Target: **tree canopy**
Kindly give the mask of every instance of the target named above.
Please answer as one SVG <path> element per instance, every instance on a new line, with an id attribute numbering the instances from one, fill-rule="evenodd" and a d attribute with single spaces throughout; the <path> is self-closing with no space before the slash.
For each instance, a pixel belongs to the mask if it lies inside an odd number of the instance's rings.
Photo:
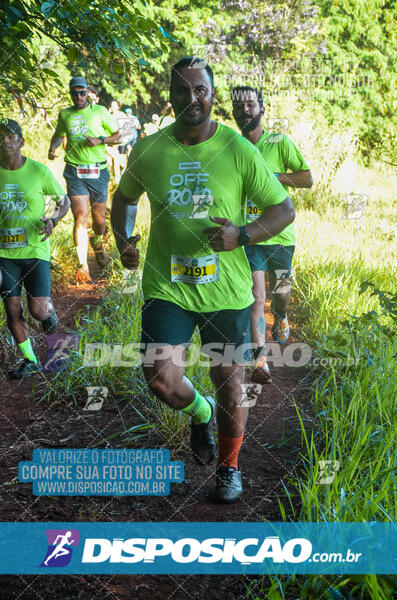
<path id="1" fill-rule="evenodd" d="M 59 73 L 43 64 L 43 55 L 49 46 L 56 44 L 71 62 L 75 62 L 81 57 L 85 57 L 87 61 L 106 72 L 113 66 L 115 71 L 121 70 L 128 61 L 144 61 L 145 53 L 154 49 L 160 53 L 166 45 L 165 41 L 168 35 L 165 30 L 147 15 L 144 2 L 133 2 L 129 0 L 107 0 L 105 4 L 97 0 L 47 0 L 43 2 L 32 0 L 0 0 L 0 57 L 2 68 L 0 72 L 0 85 L 3 94 L 6 92 L 21 95 L 30 93 L 40 97 L 47 82 L 59 83 Z"/>
<path id="2" fill-rule="evenodd" d="M 141 0 L 91 0 L 40 1 L 32 0 L 0 0 L 0 27 L 1 47 L 0 95 L 33 100 L 47 94 L 50 86 L 64 85 L 70 74 L 84 74 L 108 94 L 126 103 L 139 105 L 144 113 L 160 109 L 168 96 L 169 72 L 171 65 L 183 56 L 195 54 L 209 61 L 214 69 L 218 91 L 218 114 L 229 116 L 229 87 L 236 83 L 254 84 L 264 88 L 265 98 L 293 90 L 304 107 L 319 111 L 332 123 L 339 123 L 341 127 L 353 127 L 360 136 L 362 154 L 396 163 L 396 101 L 394 97 L 397 55 L 395 27 L 397 5 L 390 0 L 262 0 Z"/>

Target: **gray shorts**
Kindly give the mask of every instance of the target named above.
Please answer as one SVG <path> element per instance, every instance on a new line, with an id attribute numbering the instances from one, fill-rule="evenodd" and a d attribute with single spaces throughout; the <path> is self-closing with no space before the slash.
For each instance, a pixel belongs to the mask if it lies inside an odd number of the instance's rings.
<path id="1" fill-rule="evenodd" d="M 107 193 L 110 176 L 107 167 L 100 169 L 100 177 L 96 179 L 81 179 L 77 177 L 76 167 L 67 163 L 63 174 L 66 181 L 68 196 L 78 196 L 89 195 L 91 203 L 105 203 L 107 199 Z"/>

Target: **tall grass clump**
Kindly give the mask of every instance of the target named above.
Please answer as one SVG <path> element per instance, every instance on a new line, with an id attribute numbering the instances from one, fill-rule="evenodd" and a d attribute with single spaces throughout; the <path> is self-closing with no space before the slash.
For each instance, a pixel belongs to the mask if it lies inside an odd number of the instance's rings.
<path id="1" fill-rule="evenodd" d="M 395 173 L 388 171 L 388 185 L 379 183 L 376 189 L 370 170 L 362 170 L 366 190 L 372 190 L 361 219 L 353 221 L 331 206 L 321 215 L 310 209 L 299 209 L 297 218 L 298 246 L 296 261 L 294 304 L 301 337 L 311 345 L 314 356 L 323 359 L 321 369 L 313 368 L 312 420 L 310 430 L 297 409 L 301 435 L 301 470 L 279 501 L 284 519 L 314 522 L 395 522 L 397 514 L 396 415 L 397 383 L 397 297 L 395 285 L 397 268 L 397 250 L 395 242 L 396 218 L 390 210 Z M 321 575 L 259 578 L 247 586 L 247 598 L 294 599 L 392 600 L 397 592 L 397 582 L 394 576 L 374 575 L 328 576 Z M 326 484 L 320 483 L 325 473 L 321 467 L 328 461 L 332 481 Z"/>

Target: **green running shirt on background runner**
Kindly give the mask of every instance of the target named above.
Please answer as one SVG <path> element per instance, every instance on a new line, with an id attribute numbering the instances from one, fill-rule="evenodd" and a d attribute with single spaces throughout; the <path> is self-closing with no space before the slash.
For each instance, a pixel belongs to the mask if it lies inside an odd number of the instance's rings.
<path id="1" fill-rule="evenodd" d="M 231 251 L 216 253 L 209 244 L 204 229 L 216 226 L 208 216 L 228 218 L 237 226 L 244 225 L 247 194 L 263 209 L 282 202 L 288 197 L 284 188 L 269 170 L 258 150 L 253 145 L 231 129 L 218 123 L 215 133 L 210 139 L 192 146 L 183 145 L 174 138 L 173 124 L 139 141 L 134 147 L 120 182 L 120 189 L 125 198 L 136 199 L 146 190 L 151 204 L 151 228 L 142 281 L 145 300 L 156 298 L 173 302 L 187 310 L 205 312 L 227 309 L 243 309 L 253 303 L 251 272 L 243 246 Z"/>
<path id="2" fill-rule="evenodd" d="M 65 155 L 65 162 L 75 165 L 79 165 L 94 164 L 106 161 L 106 149 L 105 144 L 101 144 L 91 147 L 85 145 L 85 140 L 87 136 L 98 138 L 100 136 L 106 137 L 118 131 L 118 125 L 116 120 L 105 107 L 93 104 L 83 109 L 77 110 L 73 107 L 69 107 L 62 110 L 59 115 L 55 135 L 59 137 L 67 136 L 67 143 Z M 106 169 L 106 163 L 100 167 Z"/>
<path id="3" fill-rule="evenodd" d="M 266 130 L 255 145 L 262 155 L 269 169 L 274 173 L 284 173 L 291 171 L 309 170 L 309 168 L 300 152 L 289 138 L 283 134 L 271 133 Z M 269 240 L 263 242 L 259 242 L 258 245 L 272 245 L 279 244 L 285 246 L 294 246 L 296 241 L 294 223 L 291 223 L 281 232 Z M 261 212 L 260 208 L 253 202 L 252 198 L 248 198 L 247 203 L 247 223 L 254 221 L 260 216 Z M 283 185 L 284 188 L 288 194 L 288 186 Z"/>
<path id="4" fill-rule="evenodd" d="M 45 212 L 45 196 L 51 196 L 55 202 L 65 196 L 63 189 L 47 166 L 28 158 L 23 166 L 15 170 L 8 170 L 0 167 L 0 258 L 19 259 L 35 258 L 50 261 L 50 240 L 41 241 L 42 236 L 38 233 L 43 226 L 41 219 Z"/>

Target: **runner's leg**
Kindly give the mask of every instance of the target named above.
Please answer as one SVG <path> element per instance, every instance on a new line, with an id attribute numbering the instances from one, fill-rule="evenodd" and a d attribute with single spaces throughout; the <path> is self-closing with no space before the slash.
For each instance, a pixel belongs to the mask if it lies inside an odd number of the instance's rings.
<path id="1" fill-rule="evenodd" d="M 40 320 L 45 334 L 55 333 L 58 321 L 54 307 L 50 297 L 51 286 L 50 265 L 49 261 L 37 259 L 31 259 L 26 266 L 26 273 L 24 279 L 24 283 L 27 294 L 28 307 L 31 314 L 35 319 Z"/>
<path id="2" fill-rule="evenodd" d="M 150 389 L 158 398 L 176 410 L 181 410 L 191 417 L 191 445 L 195 460 L 200 464 L 209 464 L 215 456 L 216 448 L 213 436 L 213 424 L 215 408 L 213 400 L 201 395 L 184 375 L 185 371 L 186 348 L 195 328 L 195 320 L 192 313 L 171 302 L 151 299 L 147 301 L 143 307 L 142 318 L 142 341 L 146 346 L 143 363 L 143 370 L 145 378 Z"/>
<path id="3" fill-rule="evenodd" d="M 274 340 L 280 343 L 286 343 L 289 337 L 290 330 L 287 315 L 287 311 L 291 295 L 291 285 L 290 276 L 293 257 L 295 246 L 286 246 L 278 245 L 273 247 L 272 253 L 268 256 L 269 278 L 269 282 L 272 293 L 272 298 L 271 309 L 274 316 L 274 323 L 272 329 L 272 336 Z"/>
<path id="4" fill-rule="evenodd" d="M 104 248 L 102 243 L 102 239 L 106 229 L 106 224 L 105 220 L 106 212 L 106 203 L 93 202 L 91 206 L 92 224 L 94 235 L 90 239 L 90 244 L 94 251 L 97 264 L 103 269 L 110 261 L 109 257 Z"/>
<path id="5" fill-rule="evenodd" d="M 266 355 L 265 345 L 266 333 L 265 302 L 266 297 L 265 284 L 265 273 L 267 269 L 266 252 L 265 247 L 261 245 L 254 245 L 245 247 L 246 254 L 251 269 L 253 285 L 252 289 L 255 301 L 253 305 L 251 316 L 251 335 L 254 346 L 253 354 L 256 361 L 254 369 L 251 375 L 251 380 L 256 383 L 265 384 L 271 382 L 271 377 Z"/>
<path id="6" fill-rule="evenodd" d="M 156 360 L 153 366 L 143 366 L 144 375 L 150 390 L 162 401 L 175 410 L 181 410 L 191 417 L 191 448 L 196 462 L 201 465 L 210 463 L 216 455 L 216 447 L 213 435 L 213 428 L 215 405 L 211 398 L 202 396 L 184 375 L 185 371 L 183 364 L 186 358 L 186 347 L 180 346 L 159 346 L 157 350 L 167 353 L 169 357 L 163 360 Z"/>
<path id="7" fill-rule="evenodd" d="M 266 297 L 265 284 L 265 271 L 253 271 L 252 274 L 253 286 L 252 290 L 254 298 L 254 303 L 252 307 L 251 318 L 251 337 L 254 348 L 265 348 L 266 321 L 264 309 Z"/>
<path id="8" fill-rule="evenodd" d="M 149 388 L 158 398 L 172 408 L 177 410 L 181 410 L 189 406 L 195 400 L 195 391 L 193 386 L 189 380 L 184 376 L 185 368 L 175 364 L 177 356 L 184 359 L 186 355 L 186 350 L 184 346 L 158 346 L 158 353 L 161 354 L 164 349 L 164 355 L 169 354 L 168 358 L 161 360 L 156 360 L 152 366 L 143 365 L 143 372 Z"/>
<path id="9" fill-rule="evenodd" d="M 216 389 L 217 409 L 217 418 L 218 430 L 220 438 L 219 451 L 218 466 L 233 466 L 237 469 L 237 462 L 248 414 L 248 408 L 242 406 L 242 390 L 241 386 L 244 382 L 244 367 L 238 364 L 234 364 L 230 366 L 215 366 L 211 368 L 210 373 L 211 379 Z M 222 437 L 226 439 L 222 445 Z"/>
<path id="10" fill-rule="evenodd" d="M 238 457 L 243 439 L 248 412 L 247 406 L 242 402 L 243 398 L 244 368 L 246 364 L 245 355 L 247 348 L 252 347 L 249 332 L 251 312 L 252 306 L 239 310 L 223 310 L 211 313 L 205 313 L 201 315 L 199 328 L 203 345 L 202 351 L 210 356 L 210 376 L 216 390 L 217 408 L 217 419 L 219 447 L 219 455 L 217 469 L 217 479 L 214 498 L 217 502 L 230 503 L 238 501 L 243 493 L 241 473 L 238 467 Z M 216 355 L 212 352 L 220 343 L 223 348 L 223 353 L 218 350 Z"/>
<path id="11" fill-rule="evenodd" d="M 92 227 L 94 232 L 95 242 L 100 244 L 101 239 L 104 234 L 106 230 L 106 223 L 105 219 L 106 213 L 106 204 L 104 201 L 103 203 L 93 202 L 91 206 L 92 223 Z"/>
<path id="12" fill-rule="evenodd" d="M 265 345 L 266 333 L 265 302 L 266 298 L 265 279 L 265 271 L 252 271 L 254 302 L 251 315 L 251 335 L 254 348 L 253 352 L 256 362 L 255 367 L 252 373 L 252 381 L 263 384 L 271 382 L 271 376 L 267 361 Z"/>
<path id="13" fill-rule="evenodd" d="M 29 311 L 34 319 L 42 322 L 46 321 L 51 318 L 52 313 L 53 315 L 54 308 L 50 297 L 28 297 L 27 299 Z"/>
<path id="14" fill-rule="evenodd" d="M 286 276 L 281 279 L 277 278 L 277 274 L 273 271 L 269 271 L 269 281 L 270 287 L 272 291 L 272 309 L 275 314 L 280 318 L 284 318 L 286 314 L 290 300 L 291 294 L 291 286 L 290 277 Z"/>
<path id="15" fill-rule="evenodd" d="M 74 228 L 73 232 L 76 249 L 80 265 L 88 272 L 87 252 L 88 254 L 88 224 L 89 212 L 88 210 L 89 198 L 88 194 L 83 196 L 70 196 L 71 204 L 71 208 L 74 218 Z"/>
<path id="16" fill-rule="evenodd" d="M 18 346 L 22 354 L 23 358 L 35 364 L 38 362 L 32 347 L 31 341 L 29 337 L 27 324 L 24 318 L 23 307 L 21 301 L 21 294 L 26 261 L 0 258 L 0 264 L 2 275 L 1 295 L 3 299 L 8 327 Z"/>
<path id="17" fill-rule="evenodd" d="M 25 377 L 36 373 L 42 369 L 33 350 L 31 340 L 28 335 L 28 328 L 23 314 L 23 310 L 20 297 L 9 297 L 4 299 L 4 303 L 7 321 L 8 326 L 22 354 L 24 360 L 15 368 L 8 372 L 8 377 L 12 379 L 21 379 Z"/>
<path id="18" fill-rule="evenodd" d="M 3 298 L 8 327 L 18 345 L 24 342 L 28 339 L 28 328 L 24 316 L 22 304 L 20 296 L 16 296 L 12 297 Z"/>
<path id="19" fill-rule="evenodd" d="M 98 265 L 102 268 L 109 264 L 110 260 L 102 244 L 102 238 L 106 231 L 106 206 L 109 178 L 109 173 L 107 168 L 101 169 L 99 179 L 94 179 L 87 182 L 89 189 L 91 206 L 92 226 L 94 234 L 90 239 L 90 243 L 95 253 L 95 257 Z"/>

